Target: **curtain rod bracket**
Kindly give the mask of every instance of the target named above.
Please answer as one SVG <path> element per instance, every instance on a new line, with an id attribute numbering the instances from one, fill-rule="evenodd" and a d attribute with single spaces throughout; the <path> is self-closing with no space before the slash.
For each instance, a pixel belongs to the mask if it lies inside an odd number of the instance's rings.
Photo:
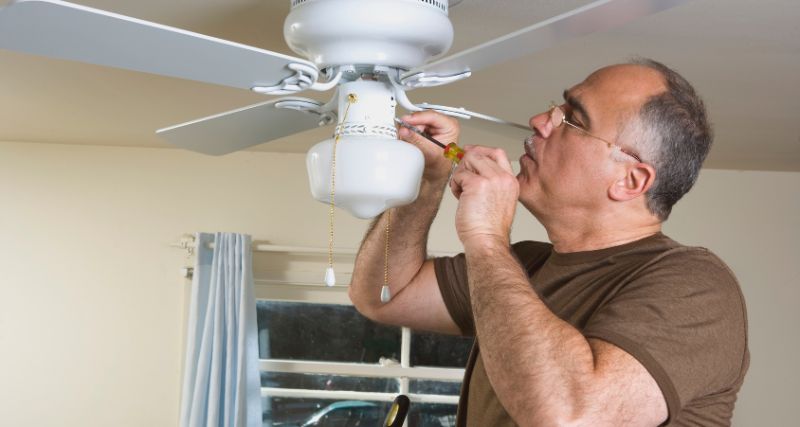
<path id="1" fill-rule="evenodd" d="M 180 241 L 169 245 L 173 247 L 185 250 L 187 253 L 187 258 L 192 257 L 195 252 L 195 238 L 193 235 L 185 234 L 180 237 Z"/>

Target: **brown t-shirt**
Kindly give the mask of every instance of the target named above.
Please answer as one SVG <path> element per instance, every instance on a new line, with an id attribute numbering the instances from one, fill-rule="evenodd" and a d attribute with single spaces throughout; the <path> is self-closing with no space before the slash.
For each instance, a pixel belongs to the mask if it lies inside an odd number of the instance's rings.
<path id="1" fill-rule="evenodd" d="M 513 249 L 530 279 L 531 286 L 553 312 L 589 337 L 602 339 L 619 347 L 637 359 L 655 379 L 665 397 L 669 413 L 668 426 L 700 425 L 707 426 L 729 426 L 735 401 L 749 363 L 746 313 L 743 297 L 735 277 L 725 264 L 707 249 L 683 246 L 660 233 L 638 241 L 602 250 L 562 254 L 555 252 L 550 244 L 526 241 L 514 244 Z M 476 341 L 468 362 L 460 398 L 457 426 L 512 426 L 516 425 L 502 406 L 489 382 Z M 461 254 L 455 257 L 434 259 L 437 280 L 449 313 L 465 335 L 474 335 L 475 331 L 468 288 L 465 257 Z"/>

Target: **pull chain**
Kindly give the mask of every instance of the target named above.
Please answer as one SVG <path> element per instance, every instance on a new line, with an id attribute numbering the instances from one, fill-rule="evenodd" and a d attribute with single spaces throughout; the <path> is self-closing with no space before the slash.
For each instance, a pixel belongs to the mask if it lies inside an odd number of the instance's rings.
<path id="1" fill-rule="evenodd" d="M 388 303 L 391 299 L 391 293 L 388 285 L 389 267 L 389 246 L 391 215 L 391 210 L 387 210 L 386 215 L 385 240 L 384 263 L 384 280 L 380 295 L 380 299 L 382 303 Z"/>
<path id="2" fill-rule="evenodd" d="M 343 125 L 346 121 L 350 106 L 357 101 L 357 96 L 353 93 L 347 94 L 347 106 L 341 122 L 338 128 L 334 139 L 331 169 L 330 198 L 329 211 L 329 233 L 328 256 L 328 266 L 326 270 L 324 279 L 327 286 L 335 286 L 335 275 L 333 267 L 333 254 L 334 232 L 335 192 L 336 155 L 338 143 L 342 133 Z"/>

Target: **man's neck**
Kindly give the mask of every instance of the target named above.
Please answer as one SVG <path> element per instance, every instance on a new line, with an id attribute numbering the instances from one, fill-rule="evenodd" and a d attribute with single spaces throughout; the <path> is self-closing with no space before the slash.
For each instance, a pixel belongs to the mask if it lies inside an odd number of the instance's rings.
<path id="1" fill-rule="evenodd" d="M 651 221 L 627 222 L 622 219 L 612 220 L 608 219 L 586 223 L 564 222 L 557 224 L 544 224 L 556 252 L 566 253 L 596 250 L 617 246 L 636 241 L 653 235 L 661 231 L 661 223 L 656 220 Z"/>

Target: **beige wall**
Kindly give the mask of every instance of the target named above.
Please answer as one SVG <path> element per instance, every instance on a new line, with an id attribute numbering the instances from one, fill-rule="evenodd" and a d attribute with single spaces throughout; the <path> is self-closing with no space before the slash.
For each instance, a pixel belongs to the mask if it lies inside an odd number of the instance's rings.
<path id="1" fill-rule="evenodd" d="M 242 152 L 217 159 L 176 150 L 0 143 L 0 394 L 0 424 L 18 426 L 175 426 L 179 402 L 184 286 L 178 269 L 188 262 L 184 252 L 168 247 L 183 233 L 199 231 L 237 231 L 279 244 L 326 246 L 326 207 L 309 199 L 302 155 Z M 797 280 L 800 276 L 797 220 L 800 216 L 800 173 L 705 171 L 697 188 L 679 205 L 665 230 L 678 240 L 710 247 L 729 263 L 740 278 L 749 305 L 753 362 L 736 417 L 737 425 L 789 425 L 793 420 L 800 375 L 794 356 L 800 349 L 798 311 L 791 307 L 800 299 Z M 449 197 L 432 232 L 431 250 L 458 250 L 451 221 L 455 205 Z M 338 214 L 337 244 L 342 247 L 356 247 L 366 222 Z M 514 238 L 546 238 L 541 227 L 527 217 L 515 225 Z"/>
<path id="2" fill-rule="evenodd" d="M 797 361 L 800 350 L 800 311 L 797 307 L 800 295 L 800 173 L 716 171 L 709 170 L 702 174 L 695 189 L 677 205 L 672 219 L 666 223 L 665 232 L 685 243 L 709 247 L 728 263 L 739 279 L 748 308 L 751 366 L 738 402 L 733 423 L 738 426 L 785 426 L 797 424 L 797 408 L 800 386 L 800 367 Z"/>

